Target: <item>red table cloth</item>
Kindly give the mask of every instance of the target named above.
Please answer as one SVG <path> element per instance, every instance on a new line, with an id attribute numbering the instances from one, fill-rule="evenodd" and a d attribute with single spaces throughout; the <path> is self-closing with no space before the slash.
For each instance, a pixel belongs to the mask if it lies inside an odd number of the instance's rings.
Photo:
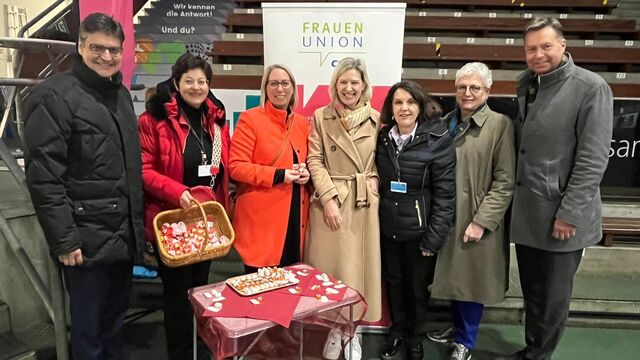
<path id="1" fill-rule="evenodd" d="M 338 280 L 330 277 L 328 282 L 323 280 L 321 272 L 305 264 L 298 264 L 291 267 L 300 281 L 298 285 L 262 293 L 259 304 L 251 303 L 251 299 L 257 300 L 258 296 L 241 296 L 223 282 L 200 287 L 189 290 L 189 298 L 192 304 L 199 335 L 217 359 L 238 355 L 244 355 L 253 358 L 277 359 L 298 358 L 300 353 L 304 352 L 305 358 L 322 358 L 322 347 L 329 331 L 334 329 L 343 333 L 346 338 L 353 336 L 356 327 L 360 322 L 366 311 L 366 304 L 362 296 L 355 290 L 347 286 L 341 286 Z M 217 301 L 212 298 L 212 290 L 219 292 L 225 299 Z M 297 287 L 300 292 L 293 294 L 289 290 Z M 325 291 L 329 287 L 334 288 L 338 293 Z M 221 308 L 215 309 L 215 303 L 222 303 Z"/>

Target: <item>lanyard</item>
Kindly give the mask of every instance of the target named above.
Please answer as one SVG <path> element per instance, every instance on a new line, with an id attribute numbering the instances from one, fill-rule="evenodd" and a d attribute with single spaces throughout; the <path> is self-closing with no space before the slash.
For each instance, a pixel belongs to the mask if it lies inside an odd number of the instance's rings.
<path id="1" fill-rule="evenodd" d="M 202 115 L 200 123 L 200 128 L 201 130 L 199 135 L 191 125 L 189 119 L 183 111 L 181 115 L 185 117 L 190 133 L 193 134 L 199 149 L 201 153 L 201 164 L 205 166 L 208 162 L 208 158 L 207 153 L 205 148 L 204 137 L 205 132 L 208 134 L 202 125 L 202 119 L 205 117 Z"/>
<path id="2" fill-rule="evenodd" d="M 214 132 L 212 141 L 211 158 L 211 163 L 208 170 L 211 176 L 211 186 L 213 189 L 216 177 L 218 174 L 221 161 L 222 149 L 222 131 L 220 125 L 213 123 Z M 208 159 L 205 151 L 204 134 L 209 134 L 202 125 L 204 118 L 204 113 L 200 123 L 202 131 L 199 136 L 195 130 L 194 130 L 185 114 L 181 111 L 186 120 L 189 130 L 194 136 L 201 153 L 202 165 L 207 165 Z"/>

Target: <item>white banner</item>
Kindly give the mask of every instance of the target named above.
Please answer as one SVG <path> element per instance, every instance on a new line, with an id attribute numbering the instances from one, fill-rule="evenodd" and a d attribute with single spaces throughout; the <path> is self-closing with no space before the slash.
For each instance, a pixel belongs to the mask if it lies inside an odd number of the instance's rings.
<path id="1" fill-rule="evenodd" d="M 305 115 L 310 115 L 316 108 L 329 104 L 328 85 L 333 69 L 339 60 L 345 57 L 361 58 L 365 61 L 373 89 L 372 107 L 380 109 L 388 88 L 401 79 L 405 11 L 406 3 L 262 3 L 263 12 L 264 58 L 264 67 L 277 63 L 286 65 L 292 70 L 299 86 L 300 106 L 298 110 Z"/>

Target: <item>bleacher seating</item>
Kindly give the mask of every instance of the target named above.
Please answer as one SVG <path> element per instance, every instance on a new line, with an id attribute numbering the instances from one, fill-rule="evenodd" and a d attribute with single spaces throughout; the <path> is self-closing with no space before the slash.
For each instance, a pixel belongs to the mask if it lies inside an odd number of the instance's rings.
<path id="1" fill-rule="evenodd" d="M 416 15 L 408 14 L 405 19 L 405 30 L 409 32 L 421 31 L 425 36 L 429 36 L 444 32 L 460 32 L 485 37 L 498 34 L 519 35 L 531 18 L 504 16 L 500 14 L 489 15 L 482 17 L 472 13 L 453 12 L 447 15 L 439 13 L 435 16 L 425 12 Z M 636 24 L 635 20 L 605 18 L 603 15 L 602 18 L 567 18 L 562 21 L 565 34 L 569 37 L 588 38 L 592 39 L 604 37 L 611 37 L 629 40 L 640 40 L 640 31 L 636 29 Z M 253 10 L 249 11 L 240 9 L 229 15 L 226 24 L 229 32 L 262 33 L 262 15 L 260 10 Z"/>
<path id="2" fill-rule="evenodd" d="M 606 0 L 571 0 L 559 1 L 537 0 L 458 0 L 387 0 L 384 2 L 401 2 L 406 3 L 408 8 L 454 8 L 466 11 L 472 11 L 476 9 L 489 9 L 518 11 L 527 10 L 550 10 L 562 13 L 570 13 L 583 11 L 601 14 L 609 13 L 619 5 L 616 3 L 610 3 Z M 265 2 L 300 2 L 300 0 L 236 0 L 235 2 L 242 8 L 255 8 L 260 7 L 260 3 Z M 374 0 L 346 0 L 342 2 L 381 2 Z M 313 2 L 332 2 L 329 0 L 317 0 Z"/>
<path id="3" fill-rule="evenodd" d="M 640 236 L 640 219 L 636 218 L 622 217 L 603 217 L 603 236 L 601 244 L 606 247 L 613 246 L 614 238 L 623 237 L 636 237 Z"/>
<path id="4" fill-rule="evenodd" d="M 428 60 L 440 62 L 457 61 L 467 62 L 476 60 L 489 63 L 496 62 L 524 62 L 522 46 L 512 45 L 445 44 L 438 42 L 433 43 L 404 43 L 403 58 L 406 62 L 412 60 Z M 623 72 L 630 72 L 635 67 L 640 67 L 640 47 L 625 48 L 576 47 L 569 49 L 577 64 L 605 64 L 614 69 Z M 263 41 L 253 41 L 252 40 L 224 40 L 216 42 L 212 54 L 216 63 L 242 63 L 251 64 L 262 61 L 263 51 Z"/>
<path id="5" fill-rule="evenodd" d="M 634 19 L 620 19 L 610 13 L 619 4 L 603 0 L 542 1 L 494 0 L 408 0 L 407 4 L 403 58 L 403 78 L 418 81 L 432 93 L 451 94 L 456 69 L 468 61 L 484 61 L 494 70 L 493 94 L 514 95 L 517 74 L 526 68 L 523 51 L 522 31 L 526 23 L 535 16 L 554 16 L 560 18 L 564 26 L 569 50 L 577 63 L 598 73 L 606 79 L 617 97 L 640 97 L 640 45 L 636 40 L 640 39 L 640 32 Z M 216 41 L 211 52 L 216 68 L 215 87 L 239 89 L 244 88 L 258 89 L 263 67 L 262 16 L 259 1 L 247 0 L 237 0 L 239 8 L 229 15 L 226 23 L 228 31 L 220 41 Z"/>

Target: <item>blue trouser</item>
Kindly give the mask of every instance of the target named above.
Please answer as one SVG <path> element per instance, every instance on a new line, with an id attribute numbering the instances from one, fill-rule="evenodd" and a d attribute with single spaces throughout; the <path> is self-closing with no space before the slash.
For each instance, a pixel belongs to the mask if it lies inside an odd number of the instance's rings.
<path id="1" fill-rule="evenodd" d="M 476 302 L 460 301 L 451 300 L 451 307 L 453 320 L 457 333 L 456 342 L 465 346 L 470 349 L 474 349 L 480 322 L 483 314 L 484 305 Z"/>
<path id="2" fill-rule="evenodd" d="M 122 330 L 125 314 L 127 310 L 132 279 L 132 264 L 128 262 L 123 262 L 114 264 L 96 265 L 90 267 L 78 266 L 71 267 L 65 266 L 63 270 L 65 285 L 69 294 L 70 304 L 71 332 L 71 346 L 73 359 L 89 360 L 112 359 L 124 359 L 124 344 L 122 334 Z"/>

